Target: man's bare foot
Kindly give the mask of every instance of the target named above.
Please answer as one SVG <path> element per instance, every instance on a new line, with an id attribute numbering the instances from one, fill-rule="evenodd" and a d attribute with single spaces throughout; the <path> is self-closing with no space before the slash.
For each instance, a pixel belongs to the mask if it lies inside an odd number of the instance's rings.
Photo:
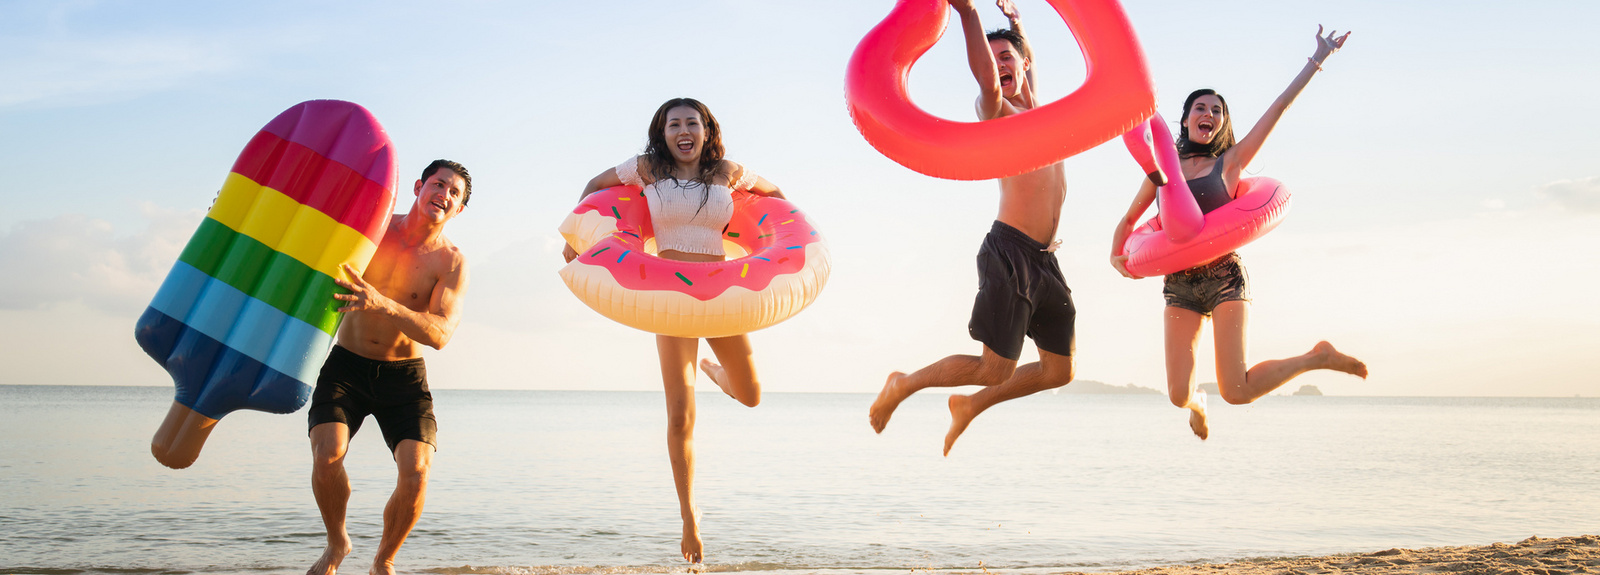
<path id="1" fill-rule="evenodd" d="M 1368 370 L 1364 363 L 1355 358 L 1338 351 L 1328 341 L 1322 341 L 1314 346 L 1312 352 L 1322 356 L 1322 362 L 1326 368 L 1358 376 L 1364 379 L 1368 376 Z"/>
<path id="2" fill-rule="evenodd" d="M 323 554 L 313 566 L 307 571 L 307 575 L 334 575 L 342 561 L 352 550 L 348 536 L 345 536 L 341 542 L 330 542 Z"/>
<path id="3" fill-rule="evenodd" d="M 396 575 L 392 560 L 389 561 L 375 562 L 369 570 L 369 575 Z"/>
<path id="4" fill-rule="evenodd" d="M 948 405 L 952 417 L 952 421 L 944 442 L 943 455 L 947 456 L 957 438 L 963 433 L 977 413 L 972 406 L 972 400 L 970 396 L 956 395 L 951 395 L 948 401 Z"/>
<path id="5" fill-rule="evenodd" d="M 686 561 L 697 565 L 703 562 L 703 544 L 699 529 L 699 512 L 697 508 L 693 513 L 692 519 L 684 521 L 681 544 L 681 552 Z"/>
<path id="6" fill-rule="evenodd" d="M 1188 407 L 1191 411 L 1189 422 L 1192 432 L 1200 439 L 1205 441 L 1208 437 L 1209 431 L 1207 423 L 1206 400 L 1206 394 L 1204 390 L 1200 390 L 1196 396 L 1191 402 Z"/>
<path id="7" fill-rule="evenodd" d="M 882 432 L 896 408 L 908 395 L 899 381 L 907 375 L 897 371 L 890 373 L 884 386 L 869 409 L 869 417 L 870 423 L 877 434 Z"/>
<path id="8" fill-rule="evenodd" d="M 725 394 L 734 399 L 738 400 L 737 396 L 730 390 L 727 381 L 726 369 L 707 358 L 701 360 L 699 366 L 706 374 Z"/>

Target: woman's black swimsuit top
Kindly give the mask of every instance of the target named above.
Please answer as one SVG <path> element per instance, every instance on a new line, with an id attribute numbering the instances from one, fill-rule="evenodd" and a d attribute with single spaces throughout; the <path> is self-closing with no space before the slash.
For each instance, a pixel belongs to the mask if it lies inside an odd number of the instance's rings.
<path id="1" fill-rule="evenodd" d="M 1223 158 L 1224 154 L 1218 156 L 1209 174 L 1193 179 L 1185 180 L 1203 214 L 1212 212 L 1233 200 L 1227 189 L 1222 176 L 1223 172 Z"/>

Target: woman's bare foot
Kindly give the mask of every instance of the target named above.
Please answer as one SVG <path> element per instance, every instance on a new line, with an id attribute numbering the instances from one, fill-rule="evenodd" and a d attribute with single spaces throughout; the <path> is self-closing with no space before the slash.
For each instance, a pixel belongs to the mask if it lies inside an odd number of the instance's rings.
<path id="1" fill-rule="evenodd" d="M 1193 433 L 1200 439 L 1205 441 L 1208 437 L 1209 431 L 1207 423 L 1206 400 L 1206 392 L 1201 389 L 1187 407 L 1191 412 L 1189 420 L 1189 424 Z"/>
<path id="2" fill-rule="evenodd" d="M 340 541 L 330 541 L 323 554 L 313 566 L 307 571 L 307 575 L 331 575 L 335 574 L 344 557 L 352 551 L 351 543 L 347 535 Z"/>
<path id="3" fill-rule="evenodd" d="M 872 428 L 878 433 L 882 432 L 896 408 L 909 394 L 904 391 L 900 381 L 906 374 L 897 371 L 889 374 L 885 384 L 869 410 L 869 418 Z"/>
<path id="4" fill-rule="evenodd" d="M 697 508 L 690 518 L 684 522 L 683 527 L 681 545 L 681 552 L 686 561 L 697 565 L 703 562 L 703 544 L 699 529 L 699 512 Z"/>
<path id="5" fill-rule="evenodd" d="M 738 398 L 729 387 L 726 371 L 723 367 L 707 358 L 701 360 L 699 366 L 706 374 L 726 395 L 737 400 Z"/>
<path id="6" fill-rule="evenodd" d="M 1364 363 L 1355 358 L 1338 351 L 1328 341 L 1322 341 L 1314 346 L 1312 353 L 1321 356 L 1321 364 L 1326 368 L 1358 376 L 1364 379 L 1368 376 L 1368 370 Z"/>
<path id="7" fill-rule="evenodd" d="M 963 433 L 978 412 L 973 409 L 971 396 L 951 395 L 947 401 L 952 418 L 951 426 L 947 432 L 944 444 L 943 455 L 947 456 L 957 438 Z"/>

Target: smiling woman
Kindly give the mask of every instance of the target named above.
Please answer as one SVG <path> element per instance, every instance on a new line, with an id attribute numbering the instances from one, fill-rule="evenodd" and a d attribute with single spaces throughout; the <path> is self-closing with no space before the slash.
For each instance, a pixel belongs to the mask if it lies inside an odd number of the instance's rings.
<path id="1" fill-rule="evenodd" d="M 1166 302 L 1164 338 L 1169 399 L 1176 406 L 1190 410 L 1189 426 L 1202 441 L 1209 436 L 1205 391 L 1196 392 L 1194 379 L 1198 337 L 1205 321 L 1213 317 L 1219 394 L 1231 405 L 1255 402 L 1299 375 L 1312 370 L 1333 370 L 1367 378 L 1367 365 L 1323 341 L 1301 356 L 1263 361 L 1247 368 L 1244 348 L 1250 297 L 1248 277 L 1238 255 L 1229 249 L 1213 249 L 1225 242 L 1214 233 L 1241 229 L 1251 218 L 1255 212 L 1273 226 L 1285 203 L 1288 195 L 1279 193 L 1280 186 L 1264 178 L 1239 179 L 1243 170 L 1255 157 L 1279 120 L 1329 56 L 1340 49 L 1350 34 L 1323 33 L 1319 25 L 1316 49 L 1301 71 L 1244 138 L 1235 143 L 1231 119 L 1225 100 L 1212 89 L 1195 90 L 1186 100 L 1175 145 L 1182 165 L 1173 165 L 1170 156 L 1164 170 L 1174 171 L 1190 194 L 1173 194 L 1178 182 L 1162 187 L 1162 215 L 1153 223 L 1169 225 L 1178 239 L 1156 247 L 1156 252 L 1182 253 L 1186 270 L 1170 261 L 1151 266 L 1149 255 L 1138 250 L 1154 237 L 1148 224 L 1136 232 L 1133 225 L 1157 197 L 1157 183 L 1165 179 L 1154 172 L 1143 182 L 1130 208 L 1114 230 L 1110 263 L 1122 275 L 1135 280 L 1149 273 L 1166 273 L 1163 292 Z M 1163 141 L 1152 143 L 1164 149 L 1170 137 L 1163 126 L 1152 126 Z M 1149 139 L 1128 145 L 1138 156 L 1144 156 Z M 1204 228 L 1198 226 L 1200 214 L 1204 214 Z"/>
<path id="2" fill-rule="evenodd" d="M 728 396 L 751 408 L 759 404 L 762 394 L 746 332 L 762 324 L 730 330 L 716 298 L 780 284 L 775 276 L 790 275 L 803 278 L 794 289 L 777 290 L 801 294 L 790 314 L 811 301 L 825 280 L 827 253 L 801 213 L 789 207 L 778 187 L 739 164 L 725 160 L 719 123 L 704 104 L 691 98 L 675 98 L 659 106 L 648 128 L 646 151 L 591 179 L 580 197 L 583 202 L 562 228 L 569 241 L 563 255 L 570 264 L 562 273 L 576 293 L 575 275 L 603 278 L 627 277 L 618 267 L 653 234 L 659 258 L 672 265 L 659 267 L 651 280 L 647 261 L 639 264 L 639 282 L 657 281 L 658 285 L 605 286 L 609 291 L 630 286 L 660 288 L 662 280 L 686 296 L 666 299 L 667 307 L 646 314 L 684 316 L 669 329 L 655 329 L 659 361 L 669 410 L 668 443 L 682 522 L 681 554 L 688 562 L 701 563 L 703 548 L 693 490 L 694 456 L 692 441 L 696 413 L 694 390 L 699 341 L 704 336 L 721 364 L 705 360 L 698 365 Z M 743 250 L 758 250 L 750 257 L 773 265 L 725 268 L 724 233 Z M 631 235 L 630 243 L 613 256 L 608 245 L 590 251 L 594 239 L 608 235 Z M 624 218 L 623 209 L 639 215 L 636 197 L 646 201 L 649 219 L 642 224 L 617 228 L 620 223 L 640 217 Z M 646 299 L 652 291 L 628 291 L 623 299 Z M 671 273 L 685 285 L 677 287 L 663 271 Z M 639 195 L 621 185 L 641 188 Z M 648 260 L 648 255 L 638 254 L 634 260 Z M 744 307 L 740 298 L 733 307 Z"/>

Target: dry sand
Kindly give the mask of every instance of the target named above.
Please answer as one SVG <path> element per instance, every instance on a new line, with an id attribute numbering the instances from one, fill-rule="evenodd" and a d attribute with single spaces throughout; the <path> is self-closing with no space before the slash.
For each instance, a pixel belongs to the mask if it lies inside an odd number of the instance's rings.
<path id="1" fill-rule="evenodd" d="M 1476 547 L 1470 546 L 1417 549 L 1392 549 L 1370 553 L 1298 558 L 1264 558 L 1221 564 L 1171 566 L 1119 572 L 1114 575 L 1313 575 L 1336 574 L 1371 575 L 1450 574 L 1485 575 L 1555 575 L 1600 573 L 1600 536 L 1586 535 L 1553 539 L 1533 537 L 1514 544 L 1499 543 Z M 1104 572 L 1091 575 L 1112 575 Z"/>

